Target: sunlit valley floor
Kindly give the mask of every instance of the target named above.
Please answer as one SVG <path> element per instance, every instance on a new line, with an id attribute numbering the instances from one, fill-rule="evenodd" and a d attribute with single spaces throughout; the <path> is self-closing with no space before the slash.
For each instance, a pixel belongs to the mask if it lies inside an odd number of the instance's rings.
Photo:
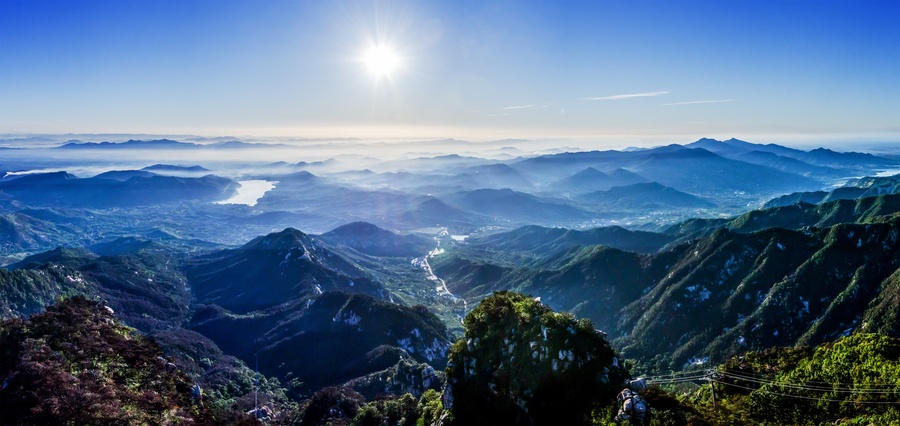
<path id="1" fill-rule="evenodd" d="M 162 139 L 108 143 L 69 141 L 53 146 L 0 149 L 0 332 L 3 423 L 161 423 L 384 424 L 613 423 L 621 404 L 615 398 L 628 379 L 645 376 L 652 387 L 640 391 L 650 408 L 646 424 L 891 424 L 900 418 L 900 149 L 870 154 L 707 139 L 647 149 L 561 152 L 512 148 L 507 142 L 421 141 L 378 159 L 378 145 L 341 141 L 300 145 L 223 141 L 209 144 Z"/>

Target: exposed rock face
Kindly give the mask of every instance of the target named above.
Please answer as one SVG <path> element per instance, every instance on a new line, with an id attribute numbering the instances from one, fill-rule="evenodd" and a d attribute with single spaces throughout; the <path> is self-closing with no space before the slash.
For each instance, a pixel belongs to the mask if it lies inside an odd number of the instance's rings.
<path id="1" fill-rule="evenodd" d="M 396 395 L 411 394 L 418 398 L 426 391 L 430 389 L 440 391 L 445 382 L 444 373 L 425 363 L 418 363 L 407 355 L 392 367 L 354 379 L 348 382 L 343 386 L 351 388 L 360 393 L 369 400 L 374 400 L 380 395 L 391 394 Z"/>

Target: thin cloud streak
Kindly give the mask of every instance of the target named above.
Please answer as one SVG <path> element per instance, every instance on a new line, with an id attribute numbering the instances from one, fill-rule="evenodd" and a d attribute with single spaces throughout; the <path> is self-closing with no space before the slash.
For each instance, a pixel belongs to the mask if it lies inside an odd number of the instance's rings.
<path id="1" fill-rule="evenodd" d="M 657 91 L 653 92 L 649 92 L 629 94 L 614 95 L 610 96 L 602 97 L 594 97 L 580 98 L 583 100 L 597 101 L 602 100 L 618 100 L 635 98 L 644 97 L 651 97 L 664 95 L 670 93 L 669 91 Z"/>
<path id="2" fill-rule="evenodd" d="M 507 110 L 520 109 L 531 108 L 535 106 L 532 104 L 528 104 L 530 105 L 523 105 L 504 107 L 500 109 Z"/>
<path id="3" fill-rule="evenodd" d="M 670 103 L 659 105 L 662 106 L 688 105 L 697 104 L 718 103 L 729 102 L 733 102 L 738 100 L 736 99 L 723 99 L 719 100 L 706 100 L 692 101 L 682 102 Z"/>

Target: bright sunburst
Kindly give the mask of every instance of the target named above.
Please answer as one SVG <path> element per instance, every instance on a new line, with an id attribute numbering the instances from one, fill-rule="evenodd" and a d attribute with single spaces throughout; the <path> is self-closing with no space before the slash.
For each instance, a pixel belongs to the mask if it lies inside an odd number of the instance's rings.
<path id="1" fill-rule="evenodd" d="M 384 46 L 374 46 L 366 52 L 363 60 L 369 71 L 379 77 L 390 77 L 391 73 L 396 69 L 399 63 L 398 57 L 395 51 L 388 47 Z"/>

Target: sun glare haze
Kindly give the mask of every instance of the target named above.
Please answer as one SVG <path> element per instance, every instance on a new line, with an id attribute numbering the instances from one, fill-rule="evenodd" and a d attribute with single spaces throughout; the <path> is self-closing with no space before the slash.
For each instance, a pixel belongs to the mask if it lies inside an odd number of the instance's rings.
<path id="1" fill-rule="evenodd" d="M 393 425 L 900 425 L 900 0 L 0 0 L 0 425 L 114 424 Z"/>
<path id="2" fill-rule="evenodd" d="M 83 1 L 56 2 L 4 0 L 0 3 L 0 72 L 0 132 L 74 133 L 121 132 L 345 137 L 376 127 L 433 137 L 494 138 L 586 137 L 600 140 L 622 136 L 671 141 L 711 135 L 826 140 L 853 134 L 884 141 L 900 134 L 896 119 L 900 113 L 898 3 L 889 1 L 779 2 L 737 1 L 722 2 L 522 1 L 511 2 L 299 1 Z M 372 79 L 381 88 L 372 96 Z"/>
<path id="3" fill-rule="evenodd" d="M 390 48 L 386 46 L 372 46 L 366 53 L 364 57 L 364 62 L 368 70 L 378 77 L 390 77 L 393 71 L 398 67 L 399 61 L 396 53 Z"/>

